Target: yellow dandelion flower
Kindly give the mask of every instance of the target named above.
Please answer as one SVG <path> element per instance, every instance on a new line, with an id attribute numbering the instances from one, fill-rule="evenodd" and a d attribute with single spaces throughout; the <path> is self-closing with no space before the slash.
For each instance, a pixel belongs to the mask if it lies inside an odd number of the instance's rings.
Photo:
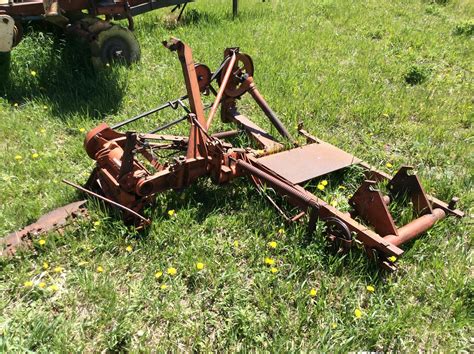
<path id="1" fill-rule="evenodd" d="M 18 160 L 22 160 L 22 156 L 21 155 L 17 155 L 13 158 L 15 158 L 15 160 L 20 161 Z"/>
<path id="2" fill-rule="evenodd" d="M 84 133 L 85 132 L 85 128 L 81 128 L 80 127 L 79 132 Z"/>
<path id="3" fill-rule="evenodd" d="M 177 274 L 177 272 L 176 268 L 172 267 L 169 267 L 167 270 L 167 274 L 173 276 Z"/>
<path id="4" fill-rule="evenodd" d="M 165 290 L 169 287 L 165 284 L 162 284 L 160 287 L 161 290 Z"/>
<path id="5" fill-rule="evenodd" d="M 25 286 L 23 287 L 29 288 L 33 286 L 33 282 L 31 281 L 25 281 L 23 285 Z"/>
<path id="6" fill-rule="evenodd" d="M 97 227 L 101 225 L 101 222 L 100 221 L 97 221 L 93 222 L 93 224 L 96 228 Z"/>
<path id="7" fill-rule="evenodd" d="M 332 200 L 330 204 L 331 206 L 336 207 L 338 204 L 337 200 Z"/>
<path id="8" fill-rule="evenodd" d="M 394 167 L 393 166 L 390 162 L 387 162 L 386 165 L 386 167 L 390 169 Z"/>
<path id="9" fill-rule="evenodd" d="M 388 256 L 388 260 L 392 262 L 395 262 L 397 259 L 398 258 L 394 256 L 390 256 L 389 258 Z"/>
<path id="10" fill-rule="evenodd" d="M 32 70 L 30 72 L 31 76 L 35 77 L 37 75 L 36 71 Z"/>
<path id="11" fill-rule="evenodd" d="M 42 268 L 45 270 L 46 270 L 50 267 L 49 266 L 48 262 L 43 262 Z"/>
<path id="12" fill-rule="evenodd" d="M 312 297 L 315 297 L 317 294 L 317 290 L 315 288 L 311 288 L 313 289 L 310 289 L 309 295 Z"/>
<path id="13" fill-rule="evenodd" d="M 338 189 L 344 190 L 347 188 L 345 186 L 341 185 L 340 186 L 339 184 Z"/>
<path id="14" fill-rule="evenodd" d="M 358 308 L 357 307 L 354 311 L 354 314 L 356 319 L 360 319 L 362 316 L 362 311 Z"/>
<path id="15" fill-rule="evenodd" d="M 96 269 L 96 270 L 98 273 L 102 273 L 104 270 L 102 266 L 98 266 Z"/>
<path id="16" fill-rule="evenodd" d="M 272 274 L 274 274 L 278 273 L 278 269 L 276 267 L 272 267 L 270 270 Z"/>
<path id="17" fill-rule="evenodd" d="M 366 288 L 368 292 L 373 293 L 375 292 L 375 290 L 374 286 L 370 285 L 369 284 Z"/>
<path id="18" fill-rule="evenodd" d="M 46 240 L 42 239 L 41 238 L 38 242 L 38 243 L 40 246 L 44 246 L 46 244 Z"/>
<path id="19" fill-rule="evenodd" d="M 270 265 L 274 265 L 275 261 L 274 259 L 267 257 L 266 257 L 264 261 L 265 264 Z"/>
<path id="20" fill-rule="evenodd" d="M 63 270 L 64 269 L 60 266 L 58 266 L 54 268 L 54 272 L 57 273 L 61 273 Z"/>
<path id="21" fill-rule="evenodd" d="M 171 217 L 175 214 L 175 210 L 173 209 L 169 210 L 168 210 L 167 214 L 169 214 L 167 215 Z"/>
<path id="22" fill-rule="evenodd" d="M 327 180 L 323 180 L 322 182 L 321 180 L 321 184 L 324 186 L 327 186 L 328 185 L 328 181 Z"/>
<path id="23" fill-rule="evenodd" d="M 271 241 L 269 242 L 268 243 L 268 247 L 273 248 L 271 249 L 275 249 L 277 246 L 277 242 L 275 241 Z"/>
<path id="24" fill-rule="evenodd" d="M 322 191 L 326 188 L 325 187 L 324 185 L 320 183 L 320 184 L 317 185 L 317 188 L 321 191 Z"/>
<path id="25" fill-rule="evenodd" d="M 46 287 L 46 283 L 44 282 L 40 282 L 38 285 L 39 288 L 44 289 Z"/>
<path id="26" fill-rule="evenodd" d="M 239 247 L 239 241 L 235 240 L 233 243 L 234 247 L 237 248 Z"/>
<path id="27" fill-rule="evenodd" d="M 205 266 L 204 263 L 199 262 L 195 264 L 197 265 L 196 266 L 197 270 L 203 270 Z"/>
<path id="28" fill-rule="evenodd" d="M 278 231 L 279 234 L 284 234 L 285 232 L 286 231 L 282 228 L 281 227 Z"/>
<path id="29" fill-rule="evenodd" d="M 333 322 L 331 325 L 332 330 L 333 329 L 336 329 L 337 327 L 337 323 Z"/>
<path id="30" fill-rule="evenodd" d="M 129 245 L 126 247 L 126 251 L 128 252 L 132 252 L 133 249 L 131 245 Z"/>
<path id="31" fill-rule="evenodd" d="M 59 289 L 58 285 L 54 284 L 50 286 L 49 285 L 48 290 L 49 290 L 53 292 L 55 292 L 59 290 Z"/>
<path id="32" fill-rule="evenodd" d="M 38 153 L 34 153 L 30 156 L 34 159 L 35 159 L 39 157 L 39 154 Z"/>
<path id="33" fill-rule="evenodd" d="M 162 277 L 163 273 L 164 272 L 159 271 L 155 273 L 155 278 L 158 279 L 161 277 Z"/>

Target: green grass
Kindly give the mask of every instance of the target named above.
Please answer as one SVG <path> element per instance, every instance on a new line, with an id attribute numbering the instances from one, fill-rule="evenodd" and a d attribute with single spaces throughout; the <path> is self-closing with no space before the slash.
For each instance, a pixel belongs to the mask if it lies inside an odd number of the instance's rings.
<path id="1" fill-rule="evenodd" d="M 0 261 L 0 352 L 50 351 L 201 350 L 311 350 L 337 351 L 362 350 L 406 351 L 423 350 L 469 350 L 473 335 L 472 225 L 469 220 L 446 219 L 408 246 L 395 275 L 380 273 L 360 251 L 341 257 L 326 251 L 318 235 L 309 243 L 301 226 L 287 226 L 245 179 L 220 187 L 203 180 L 181 194 L 167 193 L 159 196 L 150 231 L 137 235 L 95 203 L 90 206 L 91 221 L 81 221 L 68 228 L 64 234 L 50 233 L 45 244 L 19 254 L 12 259 Z M 454 194 L 461 197 L 460 208 L 472 215 L 473 191 L 474 48 L 472 32 L 473 6 L 469 0 L 434 1 L 380 0 L 357 2 L 344 0 L 274 1 L 241 0 L 240 17 L 232 21 L 230 0 L 200 0 L 189 6 L 182 24 L 174 24 L 165 9 L 136 18 L 136 34 L 142 47 L 142 61 L 129 69 L 116 67 L 94 73 L 84 44 L 30 28 L 23 42 L 12 52 L 9 74 L 1 70 L 0 85 L 0 235 L 6 234 L 37 219 L 43 213 L 79 198 L 75 191 L 60 182 L 63 177 L 83 184 L 94 165 L 82 150 L 83 132 L 103 121 L 116 122 L 185 93 L 179 61 L 159 43 L 174 35 L 191 45 L 196 60 L 216 69 L 225 47 L 237 46 L 254 58 L 256 82 L 264 96 L 292 132 L 299 119 L 315 135 L 353 153 L 383 170 L 388 161 L 396 168 L 404 164 L 415 166 L 428 192 L 448 201 Z M 354 179 L 345 183 L 348 191 L 337 190 L 337 181 L 330 179 L 326 199 L 336 198 L 343 206 Z M 264 126 L 269 126 L 250 100 L 242 100 L 242 110 Z M 173 114 L 165 113 L 135 126 L 139 129 L 168 121 Z M 264 263 L 265 256 L 274 258 L 279 272 L 273 275 Z M 155 273 L 175 266 L 178 275 L 155 278 Z M 205 262 L 205 270 L 197 272 L 195 262 Z M 266 246 L 272 239 L 278 242 L 276 250 Z M 354 317 L 355 308 L 363 311 L 360 320 Z M 376 287 L 373 295 L 366 290 L 367 284 Z M 313 287 L 318 292 L 314 299 L 308 294 Z M 33 281 L 33 288 L 25 288 L 25 281 Z M 38 282 L 45 282 L 46 289 L 39 289 Z M 166 211 L 176 210 L 171 218 Z M 58 291 L 47 290 L 54 284 Z"/>

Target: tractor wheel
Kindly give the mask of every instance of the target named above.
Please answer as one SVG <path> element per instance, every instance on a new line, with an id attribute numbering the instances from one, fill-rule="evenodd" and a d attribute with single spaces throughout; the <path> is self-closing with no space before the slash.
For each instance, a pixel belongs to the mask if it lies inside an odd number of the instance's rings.
<path id="1" fill-rule="evenodd" d="M 23 27 L 21 23 L 22 22 L 16 21 L 15 20 L 14 33 L 13 47 L 17 46 L 21 41 L 23 37 Z"/>
<path id="2" fill-rule="evenodd" d="M 116 62 L 130 65 L 140 59 L 140 47 L 135 37 L 131 31 L 119 25 L 114 25 L 108 29 L 102 31 L 98 34 L 96 39 L 91 44 L 91 48 L 92 60 L 95 67 L 103 67 L 104 65 Z"/>
<path id="3" fill-rule="evenodd" d="M 12 52 L 0 52 L 0 75 L 2 78 L 2 80 L 0 80 L 0 91 L 1 91 L 5 90 L 8 86 L 10 75 L 11 53 Z"/>

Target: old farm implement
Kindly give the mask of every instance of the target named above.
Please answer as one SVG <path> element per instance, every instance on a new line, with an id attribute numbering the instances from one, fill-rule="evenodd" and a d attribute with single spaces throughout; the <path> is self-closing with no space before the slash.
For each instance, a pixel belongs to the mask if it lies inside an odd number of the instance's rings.
<path id="1" fill-rule="evenodd" d="M 258 90 L 253 78 L 254 69 L 252 59 L 237 48 L 226 48 L 223 62 L 214 73 L 204 64 L 195 64 L 189 47 L 177 38 L 164 43 L 167 48 L 177 53 L 182 66 L 186 88 L 186 95 L 111 127 L 103 123 L 88 132 L 84 144 L 87 154 L 97 163 L 85 187 L 74 186 L 112 204 L 122 210 L 124 219 L 139 225 L 150 223 L 143 215 L 144 207 L 151 204 L 157 194 L 169 190 L 182 190 L 195 182 L 198 178 L 206 176 L 219 185 L 240 177 L 248 177 L 260 192 L 266 196 L 287 221 L 307 222 L 308 233 L 312 236 L 319 220 L 324 225 L 327 240 L 338 250 L 348 250 L 356 244 L 361 245 L 370 257 L 375 259 L 385 268 L 395 270 L 395 262 L 403 253 L 401 246 L 424 232 L 447 215 L 463 216 L 455 207 L 456 199 L 447 204 L 426 194 L 417 176 L 410 173 L 410 167 L 403 167 L 392 177 L 371 167 L 352 155 L 311 135 L 301 127 L 298 131 L 307 144 L 299 145 L 269 106 Z M 349 200 L 351 213 L 341 211 L 305 188 L 309 181 L 355 166 L 362 171 L 365 180 Z M 175 109 L 182 108 L 185 114 L 180 118 L 145 133 L 130 131 L 121 134 L 118 129 L 168 107 Z M 244 94 L 252 97 L 283 139 L 279 141 L 237 110 L 237 103 Z M 398 227 L 389 210 L 390 202 L 409 198 L 414 209 L 415 219 Z M 236 124 L 240 129 L 210 133 L 210 129 L 219 107 L 222 122 Z M 246 133 L 258 148 L 234 146 L 228 141 L 234 136 Z M 165 134 L 165 130 L 181 122 L 189 124 L 189 136 Z M 205 107 L 201 95 L 215 95 L 212 103 Z M 384 195 L 377 187 L 382 182 L 386 183 L 388 194 Z M 175 153 L 174 157 L 160 158 L 163 152 Z M 25 235 L 17 233 L 9 236 L 18 239 Z M 270 197 L 266 190 L 272 190 L 277 198 Z M 291 206 L 292 215 L 288 215 L 288 206 Z"/>
<path id="2" fill-rule="evenodd" d="M 134 27 L 133 17 L 140 14 L 164 7 L 174 6 L 173 10 L 181 9 L 178 19 L 187 4 L 195 0 L 66 0 L 0 0 L 0 52 L 9 52 L 21 41 L 23 32 L 23 23 L 29 21 L 45 21 L 53 24 L 61 28 L 67 33 L 85 39 L 90 45 L 93 63 L 98 66 L 117 60 L 123 61 L 129 64 L 140 59 L 140 49 L 139 44 L 132 32 Z M 125 18 L 128 22 L 128 28 L 111 22 L 113 20 L 120 20 Z"/>

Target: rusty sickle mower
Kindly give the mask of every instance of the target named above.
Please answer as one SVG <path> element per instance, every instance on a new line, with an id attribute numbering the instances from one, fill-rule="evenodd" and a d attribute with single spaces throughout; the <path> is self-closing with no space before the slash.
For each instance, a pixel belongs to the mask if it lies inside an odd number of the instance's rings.
<path id="1" fill-rule="evenodd" d="M 237 177 L 248 176 L 261 193 L 270 188 L 297 211 L 294 216 L 287 216 L 276 201 L 266 196 L 288 221 L 307 221 L 309 234 L 313 234 L 318 220 L 325 224 L 327 239 L 339 250 L 347 250 L 355 244 L 362 245 L 369 256 L 377 260 L 386 269 L 394 270 L 396 261 L 403 253 L 401 246 L 432 227 L 437 221 L 449 215 L 460 217 L 464 214 L 455 208 L 456 198 L 448 204 L 426 194 L 417 176 L 410 173 L 410 167 L 403 167 L 392 177 L 371 167 L 352 155 L 314 137 L 300 127 L 298 132 L 306 138 L 307 144 L 299 146 L 259 92 L 253 78 L 254 69 L 252 59 L 237 48 L 227 48 L 224 53 L 224 60 L 216 72 L 212 73 L 206 65 L 194 63 L 191 50 L 186 44 L 176 38 L 164 43 L 169 50 L 176 51 L 182 66 L 187 94 L 162 106 L 110 127 L 105 122 L 88 132 L 84 144 L 86 152 L 97 163 L 85 187 L 74 186 L 122 209 L 124 218 L 136 224 L 146 225 L 149 221 L 141 215 L 144 207 L 152 202 L 158 193 L 168 190 L 181 190 L 195 182 L 199 177 L 208 176 L 217 184 L 226 183 Z M 310 180 L 353 166 L 359 165 L 366 179 L 349 200 L 352 211 L 348 213 L 342 212 L 303 187 Z M 121 134 L 117 129 L 166 108 L 183 108 L 186 114 L 182 117 L 146 133 L 130 131 Z M 245 93 L 250 95 L 283 138 L 283 142 L 278 141 L 251 120 L 238 112 L 236 103 Z M 397 227 L 388 208 L 390 201 L 407 197 L 412 202 L 416 218 L 404 226 Z M 222 122 L 238 124 L 241 130 L 232 130 L 210 134 L 209 129 L 220 105 Z M 248 134 L 261 149 L 233 147 L 227 140 L 243 131 Z M 188 122 L 189 136 L 181 136 L 162 134 L 164 130 L 181 122 Z M 158 153 L 166 150 L 182 155 L 171 160 L 160 161 Z M 204 107 L 200 95 L 212 93 L 215 97 L 212 105 Z M 389 195 L 384 195 L 377 188 L 377 183 L 386 181 Z M 217 91 L 212 85 L 216 80 L 218 85 Z"/>

